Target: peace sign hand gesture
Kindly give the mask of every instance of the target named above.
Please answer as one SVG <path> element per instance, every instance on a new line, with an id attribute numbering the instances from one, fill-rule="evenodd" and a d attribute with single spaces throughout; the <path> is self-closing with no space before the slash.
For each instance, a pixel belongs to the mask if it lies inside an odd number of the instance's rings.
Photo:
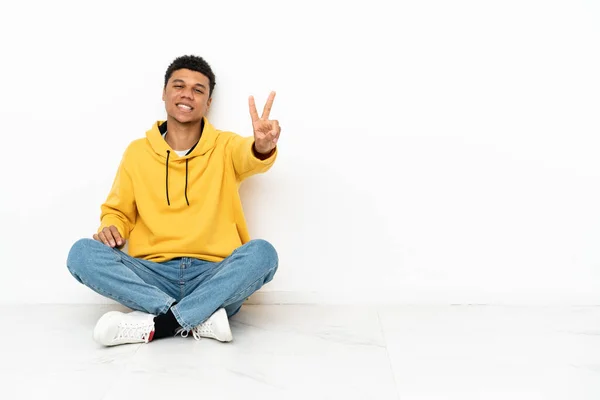
<path id="1" fill-rule="evenodd" d="M 255 143 L 254 145 L 257 152 L 263 154 L 269 154 L 276 146 L 281 131 L 278 120 L 268 120 L 275 96 L 275 92 L 273 90 L 270 94 L 263 110 L 262 116 L 259 119 L 253 95 L 249 97 L 249 107 L 252 121 Z"/>

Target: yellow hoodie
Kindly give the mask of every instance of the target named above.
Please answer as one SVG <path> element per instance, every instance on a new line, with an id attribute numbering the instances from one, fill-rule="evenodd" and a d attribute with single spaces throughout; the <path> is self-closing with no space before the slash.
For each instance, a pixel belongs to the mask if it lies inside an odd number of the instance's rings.
<path id="1" fill-rule="evenodd" d="M 252 149 L 254 137 L 245 138 L 231 132 L 217 131 L 205 117 L 203 131 L 199 142 L 188 155 L 180 157 L 170 147 L 163 138 L 159 129 L 164 121 L 158 121 L 146 134 L 146 138 L 133 141 L 125 151 L 112 187 L 106 201 L 101 207 L 101 225 L 97 232 L 113 224 L 124 239 L 128 240 L 129 256 L 160 262 L 179 257 L 191 257 L 212 261 L 220 261 L 228 256 L 238 247 L 250 240 L 238 190 L 240 182 L 249 176 L 266 171 L 273 165 L 277 155 L 277 150 L 265 161 L 255 157 Z"/>

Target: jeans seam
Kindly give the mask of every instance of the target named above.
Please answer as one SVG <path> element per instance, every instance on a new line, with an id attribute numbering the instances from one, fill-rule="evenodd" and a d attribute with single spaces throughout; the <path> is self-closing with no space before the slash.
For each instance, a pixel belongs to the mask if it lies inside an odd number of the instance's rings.
<path id="1" fill-rule="evenodd" d="M 105 290 L 97 287 L 96 286 L 89 283 L 87 283 L 82 279 L 80 278 L 83 284 L 102 294 L 107 297 L 117 301 L 119 303 L 135 310 L 139 308 L 141 308 L 135 302 L 124 299 Z M 138 307 L 133 308 L 124 303 L 133 304 L 137 306 Z"/>
<path id="2" fill-rule="evenodd" d="M 276 266 L 275 266 L 268 270 L 268 272 L 263 275 L 250 284 L 245 287 L 244 289 L 240 290 L 232 295 L 229 299 L 236 299 L 235 301 L 232 301 L 232 303 L 238 302 L 237 298 L 240 294 L 244 293 L 247 289 L 253 286 L 262 279 L 268 275 L 276 269 Z M 243 296 L 241 297 L 245 297 L 247 296 Z"/>
<path id="3" fill-rule="evenodd" d="M 129 262 L 129 264 L 133 266 L 136 269 L 142 272 L 153 275 L 158 278 L 162 280 L 164 280 L 171 283 L 177 284 L 181 283 L 178 281 L 174 281 L 170 279 L 165 278 L 157 274 L 153 271 L 145 266 L 145 265 L 141 264 L 141 266 L 134 262 Z M 121 262 L 125 263 L 125 261 L 121 259 Z"/>
<path id="4" fill-rule="evenodd" d="M 143 307 L 141 307 L 139 303 L 133 300 L 124 298 L 88 282 L 85 280 L 67 263 L 67 267 L 69 271 L 76 279 L 80 283 L 92 289 L 102 295 L 116 301 L 122 305 L 135 310 L 142 310 L 145 312 L 149 312 Z M 138 270 L 148 274 L 157 275 L 155 272 L 148 268 L 141 262 L 139 266 L 135 261 L 140 261 L 115 248 L 109 248 L 116 262 L 118 262 L 124 265 L 126 263 Z M 176 300 L 159 289 L 163 297 L 164 306 L 160 310 L 159 314 L 165 314 L 171 306 Z M 164 279 L 163 277 L 159 276 L 157 277 Z"/>
<path id="5" fill-rule="evenodd" d="M 111 248 L 113 254 L 116 258 L 116 261 L 123 262 L 122 252 L 119 250 L 118 249 L 116 250 L 113 248 Z"/>
<path id="6" fill-rule="evenodd" d="M 178 306 L 174 306 L 171 310 L 176 319 L 180 325 L 186 332 L 190 331 L 193 327 L 185 322 L 176 307 Z"/>
<path id="7" fill-rule="evenodd" d="M 140 262 L 141 265 L 137 265 L 139 264 L 128 260 L 126 261 L 136 269 L 148 274 L 157 275 L 155 272 L 148 268 Z M 159 314 L 165 314 L 176 300 L 165 294 L 166 295 L 165 306 L 160 310 Z M 126 254 L 121 251 L 113 248 L 111 250 L 119 257 L 119 261 L 123 264 L 126 262 L 122 256 Z M 140 261 L 132 257 L 135 260 L 139 262 Z M 159 278 L 164 279 L 163 277 L 159 276 Z"/>
<path id="8" fill-rule="evenodd" d="M 162 309 L 159 315 L 166 314 L 171 307 L 171 306 L 175 301 L 175 299 L 169 298 L 171 299 L 167 300 L 165 305 Z"/>
<path id="9" fill-rule="evenodd" d="M 97 292 L 109 298 L 114 300 L 127 307 L 134 309 L 134 310 L 143 309 L 138 303 L 123 298 L 117 295 L 112 294 L 107 291 L 89 283 L 86 283 L 80 276 L 79 278 L 82 284 L 91 288 Z M 166 305 L 162 309 L 161 315 L 167 312 L 171 304 L 176 301 L 170 297 L 165 301 Z M 131 307 L 126 304 L 134 305 L 137 307 Z M 146 312 L 148 311 L 144 309 Z"/>

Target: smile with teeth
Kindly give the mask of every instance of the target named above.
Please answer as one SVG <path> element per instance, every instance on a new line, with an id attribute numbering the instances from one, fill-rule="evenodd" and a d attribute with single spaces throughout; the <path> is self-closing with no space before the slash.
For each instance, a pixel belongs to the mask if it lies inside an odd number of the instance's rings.
<path id="1" fill-rule="evenodd" d="M 192 107 L 189 106 L 185 104 L 177 104 L 177 106 L 180 110 L 188 112 L 192 110 Z"/>

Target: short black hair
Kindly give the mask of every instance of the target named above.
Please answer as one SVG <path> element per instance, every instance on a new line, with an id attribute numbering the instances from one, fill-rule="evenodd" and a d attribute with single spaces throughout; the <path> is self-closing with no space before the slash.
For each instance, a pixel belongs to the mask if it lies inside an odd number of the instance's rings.
<path id="1" fill-rule="evenodd" d="M 191 55 L 185 55 L 177 58 L 170 64 L 165 74 L 164 88 L 167 86 L 168 81 L 174 72 L 180 69 L 187 69 L 201 73 L 209 79 L 209 84 L 210 88 L 209 93 L 209 98 L 212 94 L 216 83 L 214 74 L 210 66 L 202 57 Z"/>

